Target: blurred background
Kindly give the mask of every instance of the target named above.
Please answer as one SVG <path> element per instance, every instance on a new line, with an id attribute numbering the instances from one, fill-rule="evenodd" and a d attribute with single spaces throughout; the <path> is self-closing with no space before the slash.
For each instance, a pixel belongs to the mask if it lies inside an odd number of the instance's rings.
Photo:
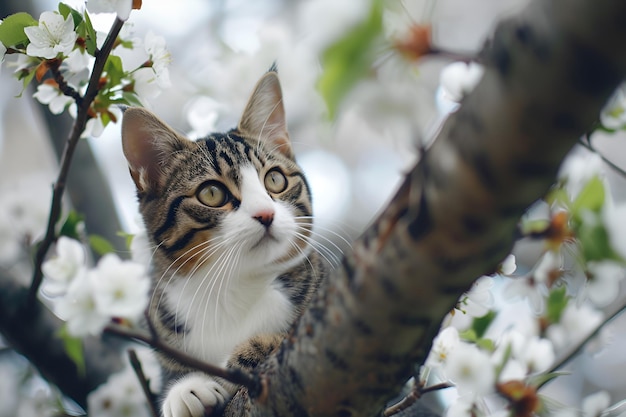
<path id="1" fill-rule="evenodd" d="M 328 122 L 325 107 L 315 87 L 321 68 L 319 53 L 322 45 L 347 22 L 359 18 L 366 2 L 353 0 L 332 1 L 246 0 L 145 0 L 141 10 L 132 12 L 128 23 L 135 36 L 142 38 L 150 31 L 165 38 L 171 54 L 170 78 L 172 84 L 147 106 L 178 131 L 193 137 L 234 127 L 257 79 L 276 61 L 281 79 L 290 133 L 297 156 L 311 184 L 320 243 L 335 253 L 361 232 L 391 196 L 400 178 L 416 159 L 419 147 L 432 138 L 446 113 L 438 93 L 440 70 L 451 61 L 441 58 L 426 58 L 418 63 L 399 63 L 381 47 L 380 70 L 398 74 L 398 83 L 389 82 L 388 89 L 399 92 L 397 103 L 372 102 L 367 90 L 356 90 L 348 97 L 336 121 Z M 46 220 L 52 180 L 56 175 L 57 160 L 72 122 L 67 115 L 53 116 L 31 97 L 33 90 L 26 90 L 20 99 L 21 84 L 13 76 L 11 69 L 3 65 L 0 77 L 0 200 L 17 212 L 24 211 L 25 227 L 35 229 Z M 100 137 L 87 140 L 80 145 L 68 186 L 73 206 L 86 215 L 87 229 L 123 246 L 117 231 L 135 232 L 138 226 L 134 187 L 121 150 L 119 124 L 111 124 Z M 402 30 L 414 23 L 431 23 L 436 47 L 469 55 L 478 51 L 497 21 L 520 10 L 527 0 L 390 0 L 394 13 L 388 17 L 388 37 L 402 36 Z M 610 392 L 614 403 L 626 396 L 626 354 L 626 320 L 618 319 L 611 325 L 612 343 L 601 353 L 585 352 L 569 368 L 575 373 L 550 385 L 544 392 L 564 403 L 577 406 L 582 396 L 604 388 Z M 18 397 L 11 394 L 20 367 L 7 364 L 24 362 L 6 349 L 0 356 L 0 417 L 6 416 L 4 404 Z M 23 10 L 37 18 L 42 11 L 56 9 L 57 1 L 5 0 L 0 5 L 0 17 Z M 598 137 L 593 143 L 616 164 L 626 166 L 623 137 Z M 8 240 L 16 224 L 4 225 L 0 219 L 0 260 L 16 250 Z M 518 248 L 518 268 L 522 271 L 537 260 L 537 248 Z M 412 102 L 394 122 L 376 123 L 380 113 L 392 113 L 405 96 Z M 606 173 L 617 201 L 624 198 L 624 178 L 610 169 Z M 100 14 L 94 21 L 95 28 L 106 33 L 114 17 Z M 502 305 L 513 312 L 524 307 L 521 303 Z M 75 8 L 82 2 L 66 1 Z M 17 262 L 7 268 L 22 268 Z M 21 203 L 10 205 L 16 196 Z"/>

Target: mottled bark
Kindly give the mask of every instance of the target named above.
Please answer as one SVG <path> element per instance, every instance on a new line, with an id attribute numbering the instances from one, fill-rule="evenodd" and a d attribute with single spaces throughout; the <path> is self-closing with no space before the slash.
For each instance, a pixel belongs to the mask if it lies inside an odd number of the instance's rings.
<path id="1" fill-rule="evenodd" d="M 484 78 L 446 123 L 432 147 L 410 173 L 386 210 L 355 244 L 327 285 L 321 298 L 312 304 L 282 348 L 259 370 L 268 385 L 266 395 L 252 401 L 246 414 L 256 416 L 375 416 L 411 373 L 412 365 L 424 361 L 443 317 L 477 276 L 493 272 L 512 247 L 515 227 L 524 210 L 547 191 L 565 154 L 596 119 L 603 104 L 626 73 L 626 2 L 619 0 L 603 1 L 587 0 L 534 1 L 520 16 L 500 24 L 491 43 L 481 54 L 487 67 Z M 227 415 L 242 415 L 240 408 Z"/>

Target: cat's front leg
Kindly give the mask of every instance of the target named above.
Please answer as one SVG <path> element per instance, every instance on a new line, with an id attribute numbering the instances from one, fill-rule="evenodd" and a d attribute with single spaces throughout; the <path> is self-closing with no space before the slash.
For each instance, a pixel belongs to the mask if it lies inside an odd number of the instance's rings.
<path id="1" fill-rule="evenodd" d="M 162 406 L 162 413 L 164 417 L 201 417 L 211 414 L 215 408 L 222 406 L 232 396 L 229 392 L 213 378 L 203 373 L 195 372 L 186 375 L 182 378 L 173 383 L 168 392 Z"/>

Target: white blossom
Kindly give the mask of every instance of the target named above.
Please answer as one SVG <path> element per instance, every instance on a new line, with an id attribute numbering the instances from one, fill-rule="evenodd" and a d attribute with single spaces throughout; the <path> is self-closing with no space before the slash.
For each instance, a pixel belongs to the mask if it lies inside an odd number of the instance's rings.
<path id="1" fill-rule="evenodd" d="M 535 267 L 533 275 L 534 280 L 538 283 L 547 284 L 550 282 L 550 278 L 561 271 L 563 263 L 563 259 L 560 253 L 552 251 L 546 251 Z"/>
<path id="2" fill-rule="evenodd" d="M 493 295 L 490 290 L 493 286 L 493 278 L 484 275 L 474 282 L 469 292 L 463 295 L 457 305 L 458 309 L 472 317 L 483 317 L 493 306 Z"/>
<path id="3" fill-rule="evenodd" d="M 48 390 L 39 389 L 35 393 L 28 396 L 28 398 L 24 398 L 20 403 L 13 417 L 53 417 L 59 415 L 58 404 L 58 400 L 51 396 Z"/>
<path id="4" fill-rule="evenodd" d="M 560 350 L 579 342 L 604 321 L 603 313 L 594 309 L 588 304 L 583 304 L 577 307 L 576 303 L 571 302 L 564 308 L 559 322 L 548 327 L 546 331 L 546 335 L 552 342 L 556 350 Z"/>
<path id="5" fill-rule="evenodd" d="M 158 81 L 162 88 L 166 88 L 170 86 L 169 72 L 168 67 L 171 62 L 171 55 L 167 48 L 165 38 L 162 36 L 155 35 L 151 30 L 145 35 L 144 47 L 152 62 L 152 67 L 157 75 Z"/>
<path id="6" fill-rule="evenodd" d="M 600 117 L 601 124 L 607 128 L 616 130 L 624 128 L 626 125 L 626 83 L 623 83 L 614 93 L 601 112 Z"/>
<path id="7" fill-rule="evenodd" d="M 71 73 L 78 73 L 90 67 L 91 63 L 94 58 L 89 55 L 86 51 L 80 48 L 76 48 L 68 54 L 67 58 L 63 62 Z"/>
<path id="8" fill-rule="evenodd" d="M 481 396 L 494 391 L 495 373 L 494 368 L 491 362 L 489 355 L 474 345 L 466 343 L 460 343 L 450 354 L 444 366 L 444 373 L 456 386 L 461 395 L 470 394 Z"/>
<path id="9" fill-rule="evenodd" d="M 558 177 L 561 181 L 565 181 L 565 189 L 572 200 L 576 198 L 580 192 L 592 178 L 597 177 L 603 178 L 604 174 L 604 164 L 599 154 L 582 150 L 579 152 L 574 152 L 565 159 L 558 173 Z"/>
<path id="10" fill-rule="evenodd" d="M 433 341 L 432 347 L 425 364 L 431 368 L 435 368 L 445 364 L 451 352 L 457 347 L 460 342 L 458 331 L 455 327 L 447 327 L 439 332 Z"/>
<path id="11" fill-rule="evenodd" d="M 474 408 L 474 404 L 472 399 L 465 397 L 460 397 L 450 405 L 446 411 L 445 417 L 474 417 L 473 408 Z"/>
<path id="12" fill-rule="evenodd" d="M 473 90 L 480 80 L 484 72 L 484 67 L 474 62 L 469 63 L 460 62 L 454 62 L 444 67 L 440 74 L 440 84 L 437 95 L 438 104 L 440 113 L 445 114 L 455 110 L 463 97 Z"/>
<path id="13" fill-rule="evenodd" d="M 74 102 L 72 98 L 63 94 L 56 85 L 50 84 L 45 82 L 38 85 L 37 90 L 33 95 L 40 103 L 48 105 L 51 113 L 56 114 L 61 114 L 65 109 L 68 106 Z"/>
<path id="14" fill-rule="evenodd" d="M 615 262 L 606 260 L 601 262 L 590 262 L 587 266 L 591 276 L 587 281 L 586 290 L 587 295 L 592 303 L 599 307 L 604 307 L 608 305 L 619 296 L 619 292 L 620 282 L 625 278 L 625 271 L 623 266 Z"/>
<path id="15" fill-rule="evenodd" d="M 515 255 L 511 254 L 509 254 L 504 260 L 501 265 L 500 267 L 500 271 L 499 271 L 502 275 L 509 276 L 513 274 L 517 268 Z"/>
<path id="16" fill-rule="evenodd" d="M 112 317 L 119 317 L 135 319 L 143 313 L 148 301 L 148 292 L 150 283 L 144 266 L 131 261 L 123 261 L 114 254 L 106 254 L 98 263 L 97 267 L 90 272 L 94 293 L 94 299 L 100 314 Z"/>
<path id="17" fill-rule="evenodd" d="M 30 41 L 27 47 L 26 53 L 31 56 L 40 57 L 48 59 L 56 58 L 59 53 L 66 56 L 71 52 L 74 47 L 78 35 L 74 30 L 74 23 L 71 14 L 65 19 L 58 12 L 47 11 L 40 14 L 39 26 L 33 26 L 25 27 L 24 31 Z"/>
<path id="18" fill-rule="evenodd" d="M 503 290 L 502 295 L 505 300 L 526 299 L 533 313 L 538 314 L 544 311 L 545 305 L 544 297 L 538 286 L 532 278 L 525 277 L 521 278 L 514 278 L 509 280 Z"/>
<path id="19" fill-rule="evenodd" d="M 509 359 L 504 366 L 502 370 L 499 375 L 498 382 L 502 383 L 510 381 L 516 381 L 523 380 L 527 375 L 527 368 L 525 364 L 520 361 L 516 359 Z"/>
<path id="20" fill-rule="evenodd" d="M 96 335 L 100 333 L 106 324 L 110 321 L 110 317 L 103 315 L 98 308 L 95 300 L 94 287 L 87 270 L 82 269 L 72 282 L 69 287 L 67 292 L 64 296 L 54 300 L 54 309 L 56 314 L 67 323 L 68 332 L 74 336 L 81 337 L 91 334 Z"/>
<path id="21" fill-rule="evenodd" d="M 141 393 L 136 376 L 129 369 L 125 369 L 119 373 L 112 375 L 107 382 L 90 393 L 88 397 L 88 406 L 90 414 L 96 417 L 148 417 L 150 416 L 143 397 L 139 397 L 136 393 Z"/>
<path id="22" fill-rule="evenodd" d="M 159 96 L 161 92 L 158 76 L 152 68 L 144 67 L 145 68 L 140 68 L 132 73 L 132 77 L 134 81 L 134 90 L 141 100 L 146 100 L 154 99 Z"/>
<path id="23" fill-rule="evenodd" d="M 89 119 L 86 124 L 85 129 L 80 136 L 84 138 L 91 137 L 97 137 L 101 136 L 105 128 L 101 113 L 97 113 L 97 116 Z M 122 116 L 122 112 L 119 108 L 115 106 L 111 106 L 108 110 L 118 120 L 120 120 Z M 72 114 L 75 107 L 71 105 L 70 110 L 70 114 Z"/>
<path id="24" fill-rule="evenodd" d="M 525 363 L 529 373 L 535 373 L 547 371 L 553 363 L 555 358 L 554 348 L 550 340 L 542 338 L 535 338 L 528 339 L 525 344 L 524 349 L 516 356 Z"/>
<path id="25" fill-rule="evenodd" d="M 130 13 L 132 9 L 132 0 L 88 0 L 86 6 L 88 11 L 92 13 L 116 13 L 119 19 L 125 21 L 129 18 Z"/>
<path id="26" fill-rule="evenodd" d="M 0 184 L 0 225 L 0 264 L 6 264 L 16 261 L 20 255 L 25 253 L 25 248 L 43 234 L 47 221 L 51 191 L 49 185 L 49 179 L 39 175 L 33 175 L 20 178 L 13 178 Z"/>
<path id="27" fill-rule="evenodd" d="M 56 256 L 43 263 L 42 268 L 43 273 L 46 279 L 43 287 L 44 292 L 51 295 L 60 295 L 68 291 L 69 286 L 81 269 L 85 267 L 85 252 L 81 243 L 73 239 L 61 235 L 56 244 Z"/>
<path id="28" fill-rule="evenodd" d="M 122 370 L 110 376 L 106 382 L 90 393 L 87 400 L 90 414 L 96 417 L 146 417 L 150 415 L 146 406 L 145 397 L 137 378 L 128 361 Z M 153 353 L 148 348 L 137 348 L 136 352 L 145 376 L 150 382 L 150 389 L 154 392 L 160 392 L 160 367 Z"/>
<path id="29" fill-rule="evenodd" d="M 612 249 L 618 253 L 623 259 L 626 259 L 626 204 L 605 204 L 602 211 L 602 216 Z"/>
<path id="30" fill-rule="evenodd" d="M 610 403 L 610 396 L 608 392 L 604 391 L 599 391 L 595 393 L 588 396 L 583 399 L 582 404 L 583 413 L 584 417 L 598 417 L 603 411 L 609 407 Z"/>

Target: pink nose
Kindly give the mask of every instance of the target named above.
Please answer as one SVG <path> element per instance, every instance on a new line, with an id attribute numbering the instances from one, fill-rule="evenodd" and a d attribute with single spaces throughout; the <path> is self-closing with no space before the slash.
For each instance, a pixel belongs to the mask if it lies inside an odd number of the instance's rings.
<path id="1" fill-rule="evenodd" d="M 272 210 L 268 210 L 266 211 L 261 211 L 252 217 L 268 229 L 271 225 L 273 221 L 274 217 L 274 211 Z"/>

